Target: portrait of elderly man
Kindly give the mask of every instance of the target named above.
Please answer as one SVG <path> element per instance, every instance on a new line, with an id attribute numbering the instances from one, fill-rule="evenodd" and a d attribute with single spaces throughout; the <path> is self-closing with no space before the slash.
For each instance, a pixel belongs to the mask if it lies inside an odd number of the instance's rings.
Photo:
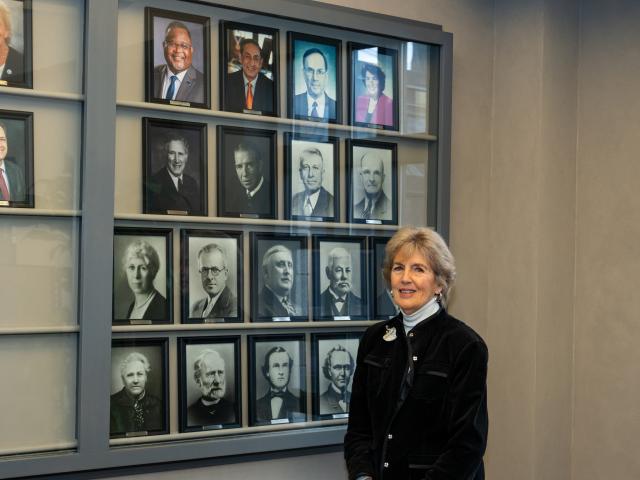
<path id="1" fill-rule="evenodd" d="M 319 400 L 319 412 L 321 415 L 328 414 L 340 414 L 348 412 L 351 393 L 348 388 L 354 370 L 355 362 L 350 352 L 343 345 L 337 345 L 328 351 L 322 367 L 323 376 L 331 382 L 325 392 L 320 395 Z"/>
<path id="2" fill-rule="evenodd" d="M 269 385 L 267 392 L 256 401 L 256 422 L 269 422 L 273 420 L 286 419 L 292 421 L 299 420 L 305 410 L 303 404 L 305 395 L 295 396 L 288 388 L 291 378 L 291 374 L 293 367 L 293 358 L 283 346 L 274 346 L 266 352 L 261 369 L 262 373 Z"/>
<path id="3" fill-rule="evenodd" d="M 187 426 L 208 425 L 223 425 L 237 422 L 234 404 L 224 398 L 226 391 L 226 376 L 225 361 L 218 351 L 211 349 L 205 349 L 198 355 L 193 364 L 194 374 L 193 378 L 201 394 L 200 398 L 187 408 Z"/>
<path id="4" fill-rule="evenodd" d="M 25 84 L 24 58 L 23 53 L 19 51 L 12 45 L 13 25 L 11 11 L 4 0 L 0 0 L 0 85 L 7 85 L 11 86 Z"/>
<path id="5" fill-rule="evenodd" d="M 194 50 L 193 42 L 189 28 L 183 23 L 179 21 L 171 21 L 164 30 L 163 50 L 165 63 L 155 66 L 153 72 L 153 86 L 155 98 L 169 101 L 174 100 L 193 103 L 205 103 L 205 76 L 192 65 Z"/>
<path id="6" fill-rule="evenodd" d="M 190 146 L 187 138 L 173 131 L 163 139 L 162 158 L 165 163 L 158 171 L 154 172 L 146 184 L 148 195 L 147 213 L 197 215 L 204 215 L 204 210 L 201 200 L 202 196 L 198 182 L 185 171 L 189 160 Z"/>
<path id="7" fill-rule="evenodd" d="M 334 217 L 334 196 L 323 187 L 323 179 L 325 171 L 325 167 L 322 153 L 317 147 L 308 147 L 303 149 L 299 156 L 299 175 L 304 187 L 303 191 L 295 193 L 292 198 L 291 209 L 291 215 L 330 217 Z"/>
<path id="8" fill-rule="evenodd" d="M 308 117 L 314 120 L 328 121 L 336 119 L 336 101 L 327 94 L 325 89 L 327 85 L 329 67 L 326 55 L 317 46 L 306 50 L 303 54 L 302 58 L 303 76 L 306 87 L 306 91 L 294 96 L 294 114 L 297 116 Z"/>
<path id="9" fill-rule="evenodd" d="M 22 168 L 15 162 L 8 158 L 9 150 L 9 143 L 7 126 L 0 120 L 0 201 L 9 202 L 21 202 L 26 200 L 26 184 L 24 174 Z"/>
<path id="10" fill-rule="evenodd" d="M 242 69 L 227 75 L 225 87 L 225 110 L 237 112 L 252 111 L 270 113 L 275 112 L 274 93 L 274 82 L 262 73 L 264 60 L 260 44 L 252 38 L 243 38 L 240 42 L 240 57 Z"/>
<path id="11" fill-rule="evenodd" d="M 197 264 L 203 289 L 206 293 L 206 297 L 198 300 L 192 305 L 190 318 L 214 318 L 237 317 L 238 302 L 236 296 L 232 293 L 227 284 L 229 277 L 227 254 L 221 246 L 215 243 L 209 243 L 201 248 L 197 254 Z"/>
<path id="12" fill-rule="evenodd" d="M 268 214 L 272 212 L 272 201 L 270 188 L 265 177 L 264 162 L 256 147 L 251 142 L 242 142 L 233 147 L 233 160 L 232 164 L 235 171 L 236 181 L 230 178 L 225 192 L 227 204 L 225 210 L 241 214 Z"/>
<path id="13" fill-rule="evenodd" d="M 148 373 L 151 369 L 148 359 L 144 354 L 137 352 L 131 352 L 123 359 L 119 367 L 120 377 L 124 386 L 121 390 L 110 396 L 110 434 L 115 434 L 131 432 L 146 432 L 163 429 L 163 413 L 162 402 L 147 390 Z"/>
<path id="14" fill-rule="evenodd" d="M 258 296 L 258 316 L 263 317 L 286 317 L 303 315 L 302 308 L 295 304 L 291 294 L 294 283 L 294 266 L 292 253 L 290 249 L 283 245 L 274 245 L 265 252 L 262 261 L 262 276 L 264 284 Z"/>
<path id="15" fill-rule="evenodd" d="M 364 191 L 364 196 L 354 207 L 354 218 L 366 219 L 389 220 L 393 219 L 392 202 L 384 191 L 383 186 L 385 178 L 385 173 L 383 160 L 377 152 L 373 151 L 368 151 L 360 158 L 358 174 L 358 177 Z"/>
<path id="16" fill-rule="evenodd" d="M 329 281 L 329 286 L 320 294 L 320 317 L 338 317 L 356 315 L 361 315 L 363 312 L 362 299 L 352 292 L 354 272 L 351 253 L 343 247 L 335 247 L 329 251 L 327 259 L 327 264 L 324 271 Z"/>

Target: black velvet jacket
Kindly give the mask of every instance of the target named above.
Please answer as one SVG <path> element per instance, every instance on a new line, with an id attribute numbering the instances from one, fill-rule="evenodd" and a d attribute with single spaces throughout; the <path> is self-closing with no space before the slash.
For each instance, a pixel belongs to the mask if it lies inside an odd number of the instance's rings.
<path id="1" fill-rule="evenodd" d="M 360 343 L 353 383 L 348 429 L 345 438 L 345 454 L 350 480 L 367 473 L 375 479 L 396 480 L 484 480 L 483 456 L 486 446 L 488 427 L 486 384 L 488 353 L 487 348 L 481 337 L 470 328 L 442 309 L 432 317 L 420 323 L 405 335 L 401 314 L 391 320 L 374 325 L 366 331 Z M 395 340 L 392 332 L 395 327 Z"/>

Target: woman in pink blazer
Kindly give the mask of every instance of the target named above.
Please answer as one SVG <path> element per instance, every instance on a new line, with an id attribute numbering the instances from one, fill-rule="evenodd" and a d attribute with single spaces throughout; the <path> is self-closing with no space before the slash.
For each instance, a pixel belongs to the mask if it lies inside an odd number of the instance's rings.
<path id="1" fill-rule="evenodd" d="M 376 65 L 364 62 L 361 74 L 365 86 L 366 94 L 357 97 L 355 109 L 356 111 L 355 118 L 356 122 L 383 125 L 392 127 L 394 115 L 393 112 L 393 100 L 384 94 L 386 76 L 381 68 Z"/>

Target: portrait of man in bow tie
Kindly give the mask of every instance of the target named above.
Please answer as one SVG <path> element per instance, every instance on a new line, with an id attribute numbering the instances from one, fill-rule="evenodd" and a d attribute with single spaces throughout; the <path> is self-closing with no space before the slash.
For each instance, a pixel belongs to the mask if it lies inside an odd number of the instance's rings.
<path id="1" fill-rule="evenodd" d="M 355 365 L 354 359 L 351 353 L 342 345 L 338 344 L 329 350 L 326 355 L 322 367 L 322 375 L 330 382 L 326 390 L 320 395 L 319 402 L 319 415 L 334 414 L 341 414 L 348 413 L 351 392 L 349 388 Z"/>
<path id="2" fill-rule="evenodd" d="M 340 245 L 330 250 L 327 257 L 324 273 L 329 281 L 329 285 L 322 293 L 320 297 L 320 317 L 344 317 L 357 316 L 361 315 L 363 311 L 362 304 L 362 298 L 357 295 L 353 292 L 353 281 L 360 278 L 359 273 L 355 271 L 351 253 Z"/>

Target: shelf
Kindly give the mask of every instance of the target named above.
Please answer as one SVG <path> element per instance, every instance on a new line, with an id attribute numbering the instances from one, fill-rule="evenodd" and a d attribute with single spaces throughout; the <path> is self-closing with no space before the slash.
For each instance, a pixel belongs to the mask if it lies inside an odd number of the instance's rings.
<path id="1" fill-rule="evenodd" d="M 7 449 L 0 449 L 0 456 L 8 455 L 29 454 L 45 452 L 49 453 L 53 451 L 72 450 L 77 448 L 77 441 L 70 442 L 63 442 L 55 443 L 34 447 L 30 447 Z"/>
<path id="2" fill-rule="evenodd" d="M 37 327 L 39 326 L 31 327 L 4 327 L 0 328 L 0 336 L 5 335 L 20 335 L 43 334 L 53 334 L 76 333 L 80 330 L 78 325 L 71 325 L 67 326 Z"/>
<path id="3" fill-rule="evenodd" d="M 24 208 L 4 207 L 0 207 L 0 215 L 34 216 L 53 217 L 69 217 L 73 218 L 78 217 L 82 214 L 80 210 L 54 210 L 42 209 Z"/>
<path id="4" fill-rule="evenodd" d="M 216 331 L 241 330 L 243 331 L 258 330 L 293 329 L 308 329 L 334 327 L 339 328 L 368 327 L 378 322 L 377 320 L 355 320 L 353 321 L 317 321 L 263 322 L 211 323 L 177 324 L 131 325 L 118 325 L 112 326 L 112 332 L 116 333 L 139 332 L 166 332 L 199 331 L 207 330 Z"/>
<path id="5" fill-rule="evenodd" d="M 0 92 L 8 95 L 12 95 L 35 98 L 42 98 L 52 100 L 75 101 L 81 102 L 85 100 L 84 94 L 70 93 L 54 92 L 12 87 L 0 87 Z"/>

